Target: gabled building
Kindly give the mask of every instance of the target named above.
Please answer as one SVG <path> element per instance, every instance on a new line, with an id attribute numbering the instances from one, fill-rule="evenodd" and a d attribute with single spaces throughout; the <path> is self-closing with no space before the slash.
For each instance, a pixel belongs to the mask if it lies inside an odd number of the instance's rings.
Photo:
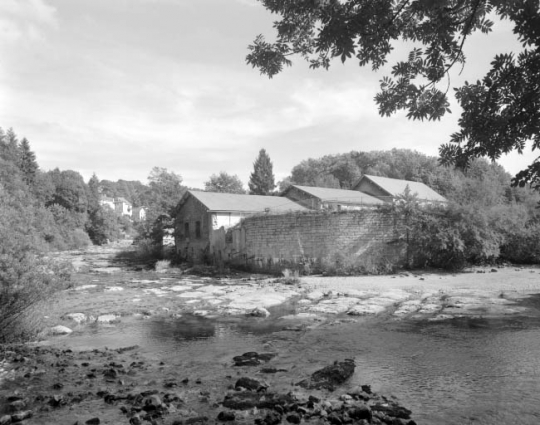
<path id="1" fill-rule="evenodd" d="M 133 221 L 136 222 L 144 221 L 146 218 L 146 209 L 143 207 L 133 207 L 132 210 L 132 214 L 131 216 Z"/>
<path id="2" fill-rule="evenodd" d="M 371 208 L 375 206 L 384 204 L 384 201 L 368 194 L 351 190 L 292 185 L 283 192 L 282 196 L 297 202 L 307 208 L 314 210 L 332 210 L 336 211 L 357 210 L 367 208 Z"/>
<path id="3" fill-rule="evenodd" d="M 442 196 L 426 185 L 424 183 L 369 175 L 363 175 L 357 184 L 352 189 L 372 196 L 386 202 L 391 202 L 406 191 L 407 186 L 411 194 L 415 194 L 421 202 L 446 203 L 447 199 Z"/>
<path id="4" fill-rule="evenodd" d="M 130 217 L 131 217 L 132 213 L 132 204 L 124 198 L 120 197 L 116 198 L 114 202 L 115 208 L 116 213 L 121 216 L 126 215 Z"/>
<path id="5" fill-rule="evenodd" d="M 287 198 L 274 196 L 247 195 L 198 191 L 188 190 L 181 199 L 176 210 L 177 214 L 175 218 L 175 241 L 177 252 L 184 256 L 200 257 L 204 252 L 213 253 L 213 244 L 215 240 L 214 236 L 216 232 L 225 230 L 237 224 L 245 217 L 257 214 L 273 214 L 294 211 L 306 211 L 306 208 Z"/>
<path id="6" fill-rule="evenodd" d="M 115 202 L 114 198 L 105 196 L 101 196 L 100 201 L 100 205 L 103 206 L 107 206 L 113 210 L 114 212 L 115 210 Z"/>

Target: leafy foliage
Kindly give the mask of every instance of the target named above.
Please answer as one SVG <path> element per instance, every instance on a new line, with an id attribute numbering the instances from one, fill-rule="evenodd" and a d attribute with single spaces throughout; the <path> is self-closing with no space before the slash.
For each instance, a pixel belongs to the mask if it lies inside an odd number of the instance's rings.
<path id="1" fill-rule="evenodd" d="M 273 170 L 273 165 L 268 154 L 266 153 L 265 149 L 261 149 L 254 163 L 254 169 L 250 176 L 250 180 L 248 184 L 250 190 L 250 194 L 261 195 L 268 195 L 276 188 Z"/>
<path id="2" fill-rule="evenodd" d="M 437 120 L 450 111 L 447 93 L 449 71 L 456 65 L 464 65 L 466 61 L 463 51 L 467 38 L 474 32 L 490 33 L 494 27 L 493 16 L 499 20 L 507 19 L 514 24 L 514 32 L 523 46 L 520 52 L 497 55 L 491 63 L 491 68 L 482 79 L 456 89 L 456 97 L 463 111 L 459 120 L 460 130 L 450 137 L 450 142 L 440 147 L 441 162 L 466 168 L 474 158 L 485 157 L 494 160 L 511 151 L 523 152 L 529 140 L 534 151 L 540 147 L 540 0 L 423 0 L 419 1 L 397 0 L 258 0 L 271 12 L 281 16 L 274 24 L 277 35 L 275 42 L 269 44 L 261 34 L 257 36 L 246 58 L 247 63 L 260 69 L 262 73 L 272 77 L 292 64 L 290 57 L 296 55 L 308 61 L 310 67 L 329 69 L 332 59 L 337 58 L 341 61 L 356 60 L 361 67 L 370 64 L 374 71 L 386 64 L 388 56 L 398 40 L 414 45 L 406 60 L 399 61 L 393 65 L 389 76 L 382 77 L 380 90 L 375 99 L 381 115 L 388 116 L 399 110 L 405 110 L 410 120 Z M 528 183 L 540 188 L 540 156 L 529 167 L 516 175 L 512 183 L 521 187 Z"/>
<path id="3" fill-rule="evenodd" d="M 228 193 L 239 194 L 245 194 L 245 189 L 243 188 L 243 184 L 237 175 L 230 175 L 222 170 L 217 176 L 217 174 L 213 174 L 208 181 L 205 182 L 205 191 L 212 192 Z"/>

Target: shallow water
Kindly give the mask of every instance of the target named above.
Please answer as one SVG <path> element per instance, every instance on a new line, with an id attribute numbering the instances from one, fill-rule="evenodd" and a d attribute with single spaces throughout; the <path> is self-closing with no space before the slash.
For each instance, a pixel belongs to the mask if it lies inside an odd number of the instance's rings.
<path id="1" fill-rule="evenodd" d="M 150 358 L 174 364 L 202 377 L 209 378 L 230 369 L 232 356 L 248 351 L 276 351 L 280 355 L 271 362 L 277 367 L 287 369 L 287 385 L 300 380 L 319 368 L 337 359 L 354 358 L 358 367 L 349 385 L 371 384 L 374 390 L 383 394 L 396 396 L 402 404 L 413 410 L 413 418 L 420 424 L 540 424 L 540 315 L 499 319 L 457 319 L 440 322 L 414 322 L 361 319 L 356 323 L 331 324 L 337 317 L 330 317 L 326 323 L 316 323 L 311 330 L 285 331 L 284 327 L 301 323 L 281 320 L 277 317 L 294 312 L 294 304 L 272 310 L 271 318 L 211 318 L 187 315 L 180 318 L 156 318 L 148 319 L 122 318 L 122 322 L 110 327 L 90 327 L 87 331 L 61 339 L 57 343 L 80 349 L 103 347 L 116 348 L 138 344 L 143 353 Z M 527 302 L 537 309 L 537 298 Z"/>

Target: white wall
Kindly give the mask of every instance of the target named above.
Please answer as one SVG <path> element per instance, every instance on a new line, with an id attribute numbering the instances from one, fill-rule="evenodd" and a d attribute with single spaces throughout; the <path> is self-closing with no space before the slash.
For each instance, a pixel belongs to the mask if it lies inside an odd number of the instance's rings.
<path id="1" fill-rule="evenodd" d="M 231 227 L 239 223 L 244 216 L 243 214 L 239 213 L 212 213 L 212 229 L 215 230 L 223 227 L 226 229 Z"/>

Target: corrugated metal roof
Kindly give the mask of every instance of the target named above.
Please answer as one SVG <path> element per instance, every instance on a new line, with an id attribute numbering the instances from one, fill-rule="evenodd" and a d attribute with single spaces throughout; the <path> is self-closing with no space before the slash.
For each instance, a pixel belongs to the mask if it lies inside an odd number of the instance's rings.
<path id="1" fill-rule="evenodd" d="M 294 187 L 319 199 L 324 202 L 333 202 L 347 204 L 356 204 L 377 205 L 385 203 L 382 200 L 362 192 L 350 190 L 304 186 L 292 185 Z"/>
<path id="2" fill-rule="evenodd" d="M 447 199 L 442 196 L 426 185 L 424 183 L 383 177 L 378 176 L 364 175 L 361 179 L 367 178 L 392 196 L 402 195 L 408 186 L 410 190 L 411 194 L 416 194 L 420 200 L 424 200 L 442 202 L 447 202 Z"/>
<path id="3" fill-rule="evenodd" d="M 260 212 L 264 212 L 268 209 L 272 212 L 301 211 L 307 210 L 306 208 L 287 198 L 274 196 L 248 195 L 223 193 L 196 191 L 190 191 L 186 192 L 196 198 L 211 211 L 249 212 L 251 213 Z"/>

